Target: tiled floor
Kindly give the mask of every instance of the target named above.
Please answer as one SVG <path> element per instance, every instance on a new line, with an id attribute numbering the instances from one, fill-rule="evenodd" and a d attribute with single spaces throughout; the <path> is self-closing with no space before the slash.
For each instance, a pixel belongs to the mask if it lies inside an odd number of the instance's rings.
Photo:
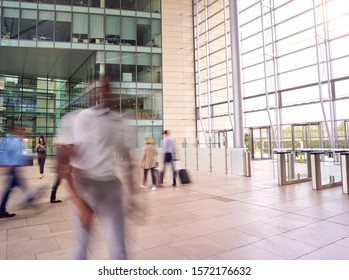
<path id="1" fill-rule="evenodd" d="M 273 173 L 273 165 L 271 161 L 252 161 L 252 177 L 246 177 L 190 171 L 193 183 L 175 188 L 170 185 L 170 180 L 166 176 L 164 186 L 154 193 L 150 190 L 140 191 L 138 198 L 143 204 L 144 212 L 127 218 L 127 245 L 129 258 L 134 260 L 161 259 L 169 260 L 178 259 L 241 259 L 273 260 L 286 259 L 333 259 L 349 259 L 349 196 L 342 193 L 341 186 L 317 191 L 312 190 L 311 182 L 279 187 Z M 48 204 L 50 188 L 55 176 L 52 161 L 48 161 L 46 168 L 46 175 L 43 180 L 38 179 L 38 166 L 28 167 L 23 169 L 30 186 L 34 188 L 44 184 L 48 187 L 46 193 L 33 207 L 23 208 L 19 202 L 22 193 L 16 189 L 9 203 L 8 211 L 18 213 L 15 218 L 0 220 L 0 260 L 27 259 L 69 259 L 73 242 L 72 220 L 67 187 L 63 184 L 58 191 L 58 198 L 64 201 L 59 204 Z M 89 250 L 89 259 L 108 259 L 108 251 L 103 236 L 103 231 L 100 226 L 96 225 L 93 232 L 93 237 Z M 0 169 L 0 186 L 4 186 L 4 171 Z"/>

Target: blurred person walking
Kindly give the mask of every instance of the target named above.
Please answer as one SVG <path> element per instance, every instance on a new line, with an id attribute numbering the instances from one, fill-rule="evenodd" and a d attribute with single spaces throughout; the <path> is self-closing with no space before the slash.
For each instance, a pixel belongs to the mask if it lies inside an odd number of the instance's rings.
<path id="1" fill-rule="evenodd" d="M 141 186 L 142 188 L 146 188 L 145 186 L 148 172 L 150 169 L 152 181 L 152 191 L 156 191 L 157 189 L 157 176 L 155 168 L 158 166 L 157 157 L 157 149 L 153 146 L 154 141 L 152 137 L 146 137 L 144 140 L 144 145 L 142 149 L 141 167 L 142 167 L 144 171 L 143 174 L 143 183 Z"/>
<path id="2" fill-rule="evenodd" d="M 43 135 L 40 135 L 38 141 L 38 145 L 37 143 L 36 149 L 38 161 L 39 166 L 40 176 L 39 178 L 42 179 L 44 175 L 44 168 L 46 159 L 47 149 L 47 144 Z"/>
<path id="3" fill-rule="evenodd" d="M 61 181 L 61 177 L 58 175 L 57 174 L 51 190 L 50 201 L 50 203 L 60 203 L 63 201 L 61 200 L 56 199 L 56 195 L 59 185 L 60 187 Z"/>
<path id="4" fill-rule="evenodd" d="M 173 181 L 172 186 L 176 187 L 176 171 L 174 162 L 176 149 L 176 144 L 174 138 L 170 137 L 170 133 L 168 130 L 164 130 L 163 134 L 162 147 L 164 155 L 162 169 L 160 173 L 160 184 L 163 184 L 163 180 L 165 175 L 165 172 L 167 165 L 170 165 L 172 170 L 173 176 Z"/>
<path id="5" fill-rule="evenodd" d="M 87 259 L 87 250 L 91 234 L 94 213 L 97 216 L 104 232 L 111 259 L 127 259 L 125 240 L 124 204 L 121 178 L 116 174 L 117 166 L 116 158 L 122 157 L 124 170 L 128 173 L 124 184 L 133 191 L 134 187 L 132 174 L 133 169 L 129 152 L 124 139 L 126 128 L 120 115 L 110 109 L 112 95 L 109 86 L 109 80 L 96 82 L 97 97 L 100 103 L 92 107 L 67 114 L 62 118 L 62 125 L 58 136 L 58 140 L 61 147 L 57 153 L 58 165 L 58 172 L 62 179 L 67 179 L 73 195 L 72 201 L 75 207 L 74 215 L 76 216 L 76 239 L 73 250 L 73 259 Z"/>
<path id="6" fill-rule="evenodd" d="M 3 150 L 1 154 L 1 159 L 0 166 L 4 166 L 7 177 L 7 187 L 3 193 L 0 204 L 0 218 L 10 218 L 15 216 L 17 214 L 7 212 L 6 207 L 9 199 L 14 187 L 19 187 L 23 192 L 23 196 L 22 198 L 23 202 L 30 202 L 37 198 L 42 192 L 42 188 L 34 191 L 30 191 L 24 181 L 21 177 L 19 167 L 33 165 L 32 158 L 31 156 L 26 156 L 22 154 L 23 144 L 23 137 L 26 131 L 20 127 L 16 125 L 12 125 L 14 126 L 8 128 L 8 134 L 5 138 Z"/>
<path id="7" fill-rule="evenodd" d="M 57 174 L 55 178 L 54 182 L 51 189 L 50 199 L 50 203 L 61 203 L 62 201 L 63 200 L 56 199 L 57 190 L 61 183 L 62 182 L 61 177 L 57 171 Z M 60 146 L 57 142 L 56 144 L 56 151 L 57 155 L 59 152 Z"/>

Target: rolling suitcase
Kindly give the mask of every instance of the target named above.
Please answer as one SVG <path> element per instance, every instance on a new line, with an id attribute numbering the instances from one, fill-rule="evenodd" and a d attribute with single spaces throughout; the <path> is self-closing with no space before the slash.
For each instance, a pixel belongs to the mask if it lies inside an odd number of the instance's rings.
<path id="1" fill-rule="evenodd" d="M 178 173 L 181 184 L 189 184 L 191 182 L 189 176 L 188 171 L 185 169 L 180 169 Z"/>

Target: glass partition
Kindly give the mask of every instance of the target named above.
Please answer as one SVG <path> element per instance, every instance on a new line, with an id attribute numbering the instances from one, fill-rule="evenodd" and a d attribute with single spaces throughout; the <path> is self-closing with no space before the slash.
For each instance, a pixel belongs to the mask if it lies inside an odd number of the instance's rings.
<path id="1" fill-rule="evenodd" d="M 324 151 L 319 151 L 311 152 L 311 157 L 312 179 L 312 186 L 314 190 L 318 190 L 326 188 L 338 186 L 342 184 L 340 160 L 337 156 L 334 151 L 330 150 L 326 150 Z"/>

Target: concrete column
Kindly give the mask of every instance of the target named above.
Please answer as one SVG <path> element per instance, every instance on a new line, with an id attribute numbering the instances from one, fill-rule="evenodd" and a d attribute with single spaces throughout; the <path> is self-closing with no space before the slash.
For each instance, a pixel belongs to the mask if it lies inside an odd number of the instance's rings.
<path id="1" fill-rule="evenodd" d="M 238 9 L 236 0 L 229 0 L 230 20 L 230 27 L 231 49 L 233 84 L 233 91 L 234 125 L 234 148 L 244 148 L 244 139 L 243 118 L 242 101 L 241 78 L 240 52 L 239 24 L 238 23 Z"/>

